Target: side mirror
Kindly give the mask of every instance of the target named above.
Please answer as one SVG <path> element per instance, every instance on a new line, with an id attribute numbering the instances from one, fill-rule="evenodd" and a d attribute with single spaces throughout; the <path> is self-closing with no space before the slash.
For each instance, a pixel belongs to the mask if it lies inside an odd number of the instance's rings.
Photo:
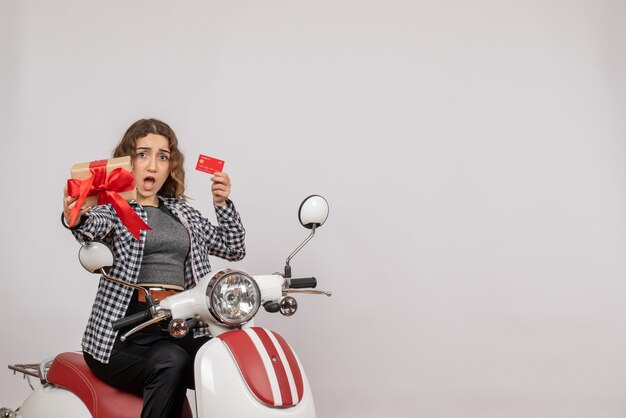
<path id="1" fill-rule="evenodd" d="M 317 195 L 311 195 L 305 199 L 300 206 L 298 214 L 300 222 L 304 227 L 310 229 L 317 228 L 324 224 L 329 214 L 329 205 L 324 197 Z"/>
<path id="2" fill-rule="evenodd" d="M 98 242 L 92 242 L 81 247 L 78 254 L 81 265 L 88 271 L 92 273 L 100 273 L 101 269 L 109 267 L 113 264 L 114 258 L 112 252 L 105 244 Z"/>
<path id="3" fill-rule="evenodd" d="M 291 278 L 291 272 L 290 261 L 313 237 L 317 228 L 324 224 L 328 216 L 329 210 L 328 202 L 322 196 L 316 195 L 312 195 L 304 199 L 300 206 L 298 213 L 300 223 L 306 228 L 311 229 L 311 233 L 292 253 L 287 259 L 284 270 L 284 277 L 288 279 Z"/>

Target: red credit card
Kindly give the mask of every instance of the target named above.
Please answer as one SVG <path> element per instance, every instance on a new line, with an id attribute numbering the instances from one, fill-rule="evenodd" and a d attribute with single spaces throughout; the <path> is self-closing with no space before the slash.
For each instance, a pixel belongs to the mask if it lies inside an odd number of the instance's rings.
<path id="1" fill-rule="evenodd" d="M 198 160 L 196 167 L 196 170 L 212 174 L 216 172 L 221 172 L 223 169 L 224 161 L 215 158 L 200 154 Z"/>

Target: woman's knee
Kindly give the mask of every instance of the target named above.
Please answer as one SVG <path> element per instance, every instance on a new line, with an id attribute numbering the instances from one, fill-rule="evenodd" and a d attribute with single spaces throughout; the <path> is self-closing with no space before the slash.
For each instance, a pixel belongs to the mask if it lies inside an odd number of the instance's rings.
<path id="1" fill-rule="evenodd" d="M 193 360 L 183 349 L 172 343 L 164 343 L 156 346 L 150 359 L 152 364 L 152 375 L 162 375 L 168 379 L 172 379 L 182 383 L 186 382 L 188 378 L 188 374 L 192 364 Z"/>

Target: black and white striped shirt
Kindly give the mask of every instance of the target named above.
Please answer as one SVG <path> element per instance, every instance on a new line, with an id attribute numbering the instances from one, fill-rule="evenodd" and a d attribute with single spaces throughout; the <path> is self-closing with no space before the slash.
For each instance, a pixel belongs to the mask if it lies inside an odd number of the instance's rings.
<path id="1" fill-rule="evenodd" d="M 245 255 L 245 230 L 241 222 L 240 217 L 232 202 L 228 200 L 226 206 L 215 206 L 218 225 L 213 225 L 196 210 L 175 198 L 163 198 L 159 197 L 160 201 L 177 217 L 189 232 L 191 242 L 189 254 L 185 262 L 185 272 L 184 283 L 186 289 L 193 287 L 199 279 L 208 274 L 211 270 L 209 255 L 216 256 L 231 261 L 241 260 Z M 81 226 L 71 231 L 79 242 L 83 244 L 95 240 L 102 241 L 112 246 L 115 260 L 109 272 L 112 277 L 132 283 L 136 283 L 139 274 L 146 236 L 146 230 L 141 231 L 140 239 L 136 240 L 120 220 L 111 205 L 95 206 L 87 215 Z M 117 333 L 112 328 L 112 322 L 124 317 L 133 292 L 132 288 L 113 283 L 101 278 L 92 311 L 82 341 L 83 350 L 99 361 L 107 364 Z M 141 205 L 132 200 L 129 204 L 144 221 L 148 221 L 146 212 Z M 207 335 L 208 328 L 196 330 L 196 336 Z"/>

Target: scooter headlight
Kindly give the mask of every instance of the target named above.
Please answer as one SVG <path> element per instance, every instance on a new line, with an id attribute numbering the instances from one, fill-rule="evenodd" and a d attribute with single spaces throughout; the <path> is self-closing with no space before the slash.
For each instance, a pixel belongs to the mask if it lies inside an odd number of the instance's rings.
<path id="1" fill-rule="evenodd" d="M 230 326 L 238 326 L 244 324 L 254 317 L 260 307 L 261 295 L 258 285 L 250 276 L 243 272 L 229 269 L 225 269 L 215 274 L 211 280 L 207 288 L 206 295 L 208 308 L 213 317 L 220 322 Z"/>

